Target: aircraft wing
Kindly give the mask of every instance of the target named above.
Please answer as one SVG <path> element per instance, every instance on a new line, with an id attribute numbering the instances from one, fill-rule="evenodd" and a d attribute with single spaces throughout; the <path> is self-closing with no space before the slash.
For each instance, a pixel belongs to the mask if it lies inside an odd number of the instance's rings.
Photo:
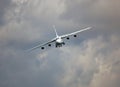
<path id="1" fill-rule="evenodd" d="M 63 35 L 61 37 L 62 39 L 70 36 L 75 35 L 81 32 L 91 29 L 91 27 L 89 27 L 84 29 L 83 29 L 69 34 Z"/>
<path id="2" fill-rule="evenodd" d="M 56 41 L 56 38 L 53 39 L 47 42 L 36 46 L 28 50 L 29 51 L 31 51 L 44 46 Z"/>

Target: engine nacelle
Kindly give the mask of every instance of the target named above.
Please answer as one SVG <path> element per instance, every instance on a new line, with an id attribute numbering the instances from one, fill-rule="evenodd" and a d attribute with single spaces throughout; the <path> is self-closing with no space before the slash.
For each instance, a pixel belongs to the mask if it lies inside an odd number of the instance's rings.
<path id="1" fill-rule="evenodd" d="M 71 38 L 68 37 L 65 39 L 69 40 Z"/>
<path id="2" fill-rule="evenodd" d="M 74 35 L 74 37 L 77 37 L 77 35 Z"/>
<path id="3" fill-rule="evenodd" d="M 41 47 L 42 50 L 46 48 L 42 47 Z"/>
<path id="4" fill-rule="evenodd" d="M 49 47 L 51 47 L 51 44 L 48 44 Z"/>

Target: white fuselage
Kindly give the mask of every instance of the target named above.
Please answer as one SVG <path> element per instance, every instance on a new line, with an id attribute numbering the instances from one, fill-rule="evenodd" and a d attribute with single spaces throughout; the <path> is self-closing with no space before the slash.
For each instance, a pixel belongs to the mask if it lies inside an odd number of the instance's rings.
<path id="1" fill-rule="evenodd" d="M 59 38 L 55 41 L 58 43 L 63 43 L 63 39 L 62 41 L 61 37 L 57 37 Z"/>
<path id="2" fill-rule="evenodd" d="M 62 38 L 60 37 L 58 37 L 56 41 L 56 47 L 60 47 L 65 44 Z"/>

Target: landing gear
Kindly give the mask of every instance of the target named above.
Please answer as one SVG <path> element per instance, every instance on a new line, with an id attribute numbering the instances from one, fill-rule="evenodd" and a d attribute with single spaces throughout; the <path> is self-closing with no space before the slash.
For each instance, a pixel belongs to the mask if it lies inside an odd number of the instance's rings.
<path id="1" fill-rule="evenodd" d="M 61 42 L 63 43 L 56 43 L 55 45 L 56 49 L 58 47 L 62 47 L 62 45 L 65 45 L 65 42 Z"/>
<path id="2" fill-rule="evenodd" d="M 65 45 L 64 41 L 63 44 L 64 45 Z"/>
<path id="3" fill-rule="evenodd" d="M 57 49 L 58 45 L 56 42 L 56 47 Z"/>
<path id="4" fill-rule="evenodd" d="M 62 47 L 62 45 L 56 45 L 56 49 L 58 47 Z"/>
<path id="5" fill-rule="evenodd" d="M 57 49 L 57 44 L 56 47 Z"/>
<path id="6" fill-rule="evenodd" d="M 58 47 L 62 47 L 62 44 L 58 44 L 60 45 L 56 44 L 56 49 Z M 64 43 L 64 45 L 65 45 L 65 44 Z"/>

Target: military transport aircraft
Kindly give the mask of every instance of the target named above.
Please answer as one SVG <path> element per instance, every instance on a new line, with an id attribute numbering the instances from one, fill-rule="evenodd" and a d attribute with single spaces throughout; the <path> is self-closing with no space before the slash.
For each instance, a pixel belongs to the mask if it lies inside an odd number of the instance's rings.
<path id="1" fill-rule="evenodd" d="M 49 45 L 47 46 L 51 47 L 51 43 L 55 42 L 55 46 L 56 48 L 59 47 L 63 47 L 61 46 L 66 44 L 65 43 L 63 40 L 65 37 L 68 41 L 70 38 L 68 37 L 72 36 L 77 37 L 77 34 L 84 31 L 91 29 L 91 27 L 88 27 L 84 29 L 82 29 L 78 31 L 72 33 L 59 36 L 57 33 L 55 26 L 53 26 L 53 27 L 55 31 L 56 37 L 51 40 L 47 42 L 36 46 L 28 50 L 30 51 L 34 50 L 38 48 L 41 48 L 42 50 L 45 49 L 45 45 Z"/>

